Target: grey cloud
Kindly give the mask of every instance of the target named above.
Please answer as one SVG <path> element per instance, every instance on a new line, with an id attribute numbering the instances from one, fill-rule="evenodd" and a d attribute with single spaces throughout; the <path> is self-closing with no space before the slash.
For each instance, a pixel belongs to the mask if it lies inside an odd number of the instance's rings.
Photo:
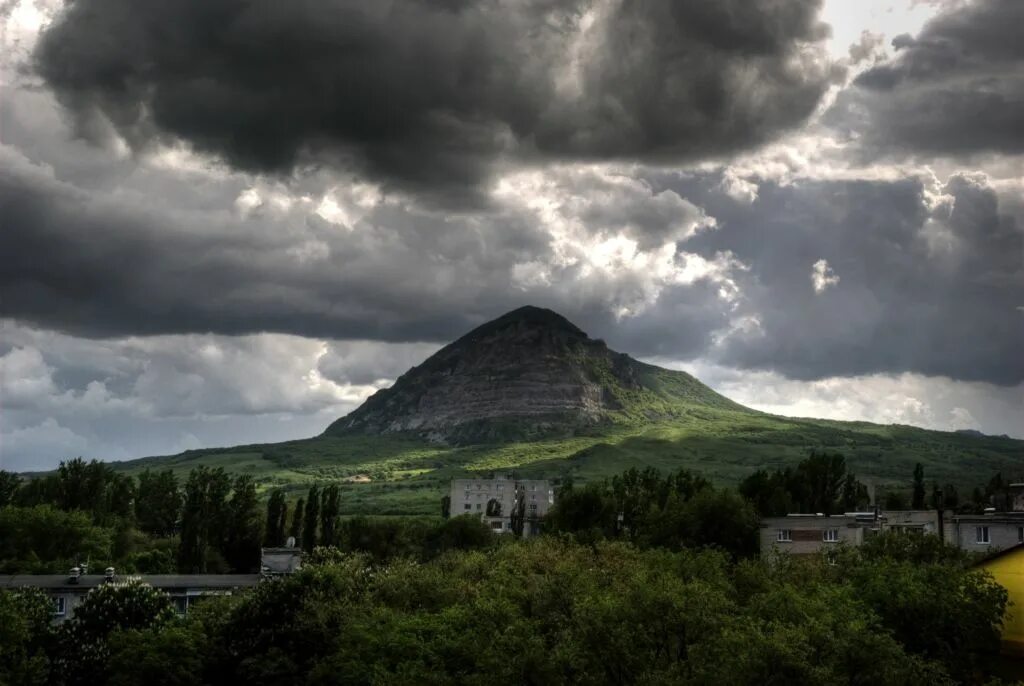
<path id="1" fill-rule="evenodd" d="M 335 341 L 330 344 L 325 354 L 318 360 L 318 370 L 324 377 L 339 382 L 358 384 L 371 384 L 384 380 L 389 381 L 395 379 L 412 367 L 421 363 L 440 348 L 439 344 L 421 343 L 398 343 L 386 345 L 370 341 Z"/>
<path id="2" fill-rule="evenodd" d="M 1016 0 L 980 0 L 948 9 L 929 22 L 916 38 L 901 34 L 891 42 L 896 51 L 895 57 L 862 73 L 838 99 L 825 121 L 856 135 L 863 153 L 873 157 L 911 154 L 965 156 L 986 153 L 1012 154 L 1024 152 L 1024 44 L 1019 31 L 1024 22 L 1024 4 Z"/>
<path id="3" fill-rule="evenodd" d="M 705 205 L 719 220 L 719 230 L 698 235 L 688 245 L 688 249 L 709 252 L 728 249 L 750 269 L 734 274 L 743 295 L 735 317 L 748 317 L 748 326 L 729 335 L 711 355 L 725 365 L 774 370 L 796 379 L 906 372 L 1011 385 L 1024 381 L 1024 322 L 1016 309 L 1024 297 L 1024 229 L 1020 217 L 1006 212 L 983 176 L 955 175 L 940 189 L 913 178 L 897 181 L 803 181 L 784 187 L 763 180 L 757 199 L 750 205 L 734 203 L 718 194 L 709 180 L 680 180 L 679 192 Z M 814 264 L 824 258 L 839 280 L 817 294 L 808 276 Z"/>
<path id="4" fill-rule="evenodd" d="M 42 36 L 34 57 L 38 70 L 77 119 L 79 134 L 95 136 L 103 119 L 136 149 L 179 137 L 246 170 L 284 172 L 311 164 L 351 165 L 393 186 L 431 192 L 450 202 L 468 201 L 469 190 L 485 183 L 501 160 L 606 159 L 677 161 L 720 155 L 760 143 L 806 120 L 835 75 L 820 46 L 828 28 L 817 20 L 820 1 L 617 2 L 599 3 L 583 0 L 531 0 L 523 3 L 390 1 L 364 2 L 212 0 L 142 4 L 128 0 L 79 0 L 70 4 Z"/>

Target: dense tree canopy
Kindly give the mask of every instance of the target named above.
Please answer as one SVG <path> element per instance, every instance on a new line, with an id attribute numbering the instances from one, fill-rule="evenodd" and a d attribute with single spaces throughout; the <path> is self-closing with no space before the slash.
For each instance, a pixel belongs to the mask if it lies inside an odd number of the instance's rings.
<path id="1" fill-rule="evenodd" d="M 765 562 L 758 560 L 733 561 L 723 551 L 640 549 L 624 541 L 598 541 L 583 546 L 566 537 L 543 536 L 525 541 L 492 538 L 483 549 L 451 549 L 427 562 L 398 557 L 382 563 L 367 554 L 320 548 L 303 571 L 229 599 L 212 600 L 178 621 L 153 589 L 108 587 L 90 598 L 87 612 L 58 630 L 59 636 L 77 636 L 93 648 L 89 658 L 56 642 L 71 658 L 58 657 L 47 684 L 75 684 L 62 661 L 79 660 L 94 684 L 286 684 L 692 684 L 829 684 L 934 685 L 984 677 L 994 649 L 1006 595 L 985 575 L 939 555 L 882 545 L 864 553 L 853 551 L 835 567 L 821 560 Z M 0 651 L 0 663 L 45 670 L 55 656 L 20 623 L 15 661 Z M 19 603 L 0 597 L 0 613 L 23 613 Z M 463 527 L 473 518 L 455 518 Z"/>

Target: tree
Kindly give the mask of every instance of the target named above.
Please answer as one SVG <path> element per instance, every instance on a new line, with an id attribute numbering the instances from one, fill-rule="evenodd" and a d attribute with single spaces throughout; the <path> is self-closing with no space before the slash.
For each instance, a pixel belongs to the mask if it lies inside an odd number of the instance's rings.
<path id="1" fill-rule="evenodd" d="M 303 529 L 304 505 L 305 503 L 304 499 L 300 497 L 297 502 L 294 509 L 289 533 L 290 538 L 294 539 L 295 545 L 301 545 L 302 541 Z"/>
<path id="2" fill-rule="evenodd" d="M 844 480 L 840 500 L 840 509 L 847 512 L 852 511 L 858 511 L 869 505 L 869 496 L 867 488 L 863 483 L 859 482 L 853 473 L 847 473 Z"/>
<path id="3" fill-rule="evenodd" d="M 13 573 L 63 573 L 80 561 L 110 559 L 112 542 L 111 531 L 94 525 L 88 514 L 80 511 L 67 512 L 56 509 L 50 505 L 40 505 L 32 507 L 8 507 L 0 509 L 0 572 Z"/>
<path id="4" fill-rule="evenodd" d="M 110 650 L 108 686 L 137 686 L 144 684 L 163 686 L 200 686 L 203 682 L 203 635 L 199 626 L 160 626 L 143 630 L 131 630 L 114 632 L 109 639 Z"/>
<path id="5" fill-rule="evenodd" d="M 93 589 L 76 609 L 73 617 L 62 624 L 58 632 L 55 665 L 57 674 L 67 686 L 89 686 L 105 683 L 109 674 L 108 667 L 110 648 L 107 639 L 114 631 L 160 627 L 175 621 L 175 611 L 168 595 L 138 581 L 130 581 L 125 583 L 104 585 Z"/>
<path id="6" fill-rule="evenodd" d="M 911 506 L 913 510 L 921 510 L 925 508 L 925 497 L 926 493 L 924 479 L 924 466 L 920 463 L 916 463 L 914 470 L 913 479 L 912 501 Z"/>
<path id="7" fill-rule="evenodd" d="M 51 623 L 52 600 L 44 593 L 33 588 L 16 591 L 0 591 L 0 684 L 32 686 L 43 686 L 49 683 L 49 660 L 45 653 L 52 634 Z"/>
<path id="8" fill-rule="evenodd" d="M 312 552 L 317 542 L 317 524 L 319 520 L 319 510 L 320 498 L 319 489 L 314 485 L 309 489 L 305 506 L 304 523 L 304 529 L 302 533 L 302 548 L 308 552 Z"/>
<path id="9" fill-rule="evenodd" d="M 442 497 L 441 502 L 441 512 L 442 518 L 448 519 L 452 513 L 450 511 L 451 507 L 451 500 L 450 495 L 447 494 Z"/>
<path id="10" fill-rule="evenodd" d="M 781 516 L 795 512 L 832 514 L 839 511 L 847 511 L 858 508 L 869 501 L 867 489 L 846 467 L 845 459 L 841 454 L 813 453 L 794 468 L 771 471 L 757 470 L 741 483 L 739 490 L 742 495 L 754 503 L 756 509 L 763 516 Z"/>
<path id="11" fill-rule="evenodd" d="M 2 470 L 0 470 L 0 507 L 5 507 L 13 503 L 17 492 L 20 486 L 22 481 L 21 477 L 14 473 Z"/>
<path id="12" fill-rule="evenodd" d="M 227 525 L 225 533 L 223 552 L 224 557 L 231 569 L 236 572 L 249 572 L 258 571 L 260 562 L 260 545 L 262 538 L 262 519 L 255 484 L 251 475 L 245 474 L 237 476 L 233 485 L 232 495 L 227 507 Z"/>
<path id="13" fill-rule="evenodd" d="M 335 533 L 337 520 L 340 510 L 340 492 L 337 484 L 330 484 L 322 493 L 322 501 L 320 513 L 321 521 L 320 544 L 326 546 L 335 545 L 336 541 Z"/>
<path id="14" fill-rule="evenodd" d="M 283 545 L 285 536 L 285 524 L 287 513 L 287 504 L 283 490 L 274 490 L 270 495 L 267 502 L 266 519 L 266 534 L 264 540 L 264 544 L 269 547 Z"/>
<path id="15" fill-rule="evenodd" d="M 725 550 L 734 558 L 749 556 L 757 552 L 757 535 L 759 519 L 753 505 L 733 491 L 704 488 L 687 500 L 677 494 L 671 497 L 663 510 L 653 511 L 639 524 L 637 535 L 644 545 L 675 549 L 713 546 Z"/>
<path id="16" fill-rule="evenodd" d="M 223 541 L 223 533 L 228 523 L 227 497 L 231 489 L 230 480 L 222 468 L 210 469 L 204 465 L 191 470 L 185 486 L 185 497 L 183 510 L 179 554 L 179 570 L 189 573 L 202 573 L 207 571 L 211 552 L 218 551 Z"/>
<path id="17" fill-rule="evenodd" d="M 178 480 L 172 470 L 154 472 L 147 468 L 139 476 L 135 507 L 136 522 L 141 530 L 154 536 L 169 536 L 174 534 L 181 514 L 182 502 Z"/>
<path id="18" fill-rule="evenodd" d="M 515 498 L 510 515 L 510 526 L 513 533 L 518 539 L 523 536 L 525 524 L 526 500 L 526 496 L 525 491 L 522 487 L 518 487 L 515 494 Z"/>

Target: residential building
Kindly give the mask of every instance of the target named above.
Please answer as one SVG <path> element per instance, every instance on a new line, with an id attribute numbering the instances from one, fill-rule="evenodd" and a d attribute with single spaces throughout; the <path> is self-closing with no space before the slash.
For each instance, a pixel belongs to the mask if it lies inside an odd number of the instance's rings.
<path id="1" fill-rule="evenodd" d="M 452 480 L 450 490 L 450 516 L 470 514 L 477 515 L 497 533 L 506 533 L 512 531 L 512 514 L 519 502 L 523 503 L 525 516 L 524 537 L 538 533 L 540 521 L 555 503 L 554 484 L 542 479 L 517 479 L 507 473 L 487 478 L 461 479 Z"/>
<path id="2" fill-rule="evenodd" d="M 136 579 L 170 595 L 177 611 L 184 615 L 190 606 L 204 597 L 216 595 L 228 595 L 256 585 L 261 579 L 260 574 L 182 574 L 160 575 L 116 575 L 110 569 L 107 575 L 92 575 L 61 574 L 53 575 L 16 575 L 0 577 L 0 590 L 31 588 L 40 589 L 52 598 L 54 621 L 61 622 L 72 617 L 76 607 L 82 603 L 90 591 L 105 584 L 120 583 Z"/>
<path id="3" fill-rule="evenodd" d="M 966 515 L 954 515 L 945 522 L 945 540 L 949 543 L 969 552 L 992 552 L 1013 547 L 1024 542 L 1024 510 L 1014 512 L 988 512 L 984 514 Z"/>
<path id="4" fill-rule="evenodd" d="M 59 623 L 72 617 L 76 607 L 81 604 L 92 589 L 108 584 L 117 584 L 136 579 L 168 594 L 179 614 L 185 614 L 190 606 L 205 597 L 232 594 L 256 585 L 262 580 L 295 572 L 301 567 L 301 552 L 295 548 L 263 548 L 261 559 L 262 574 L 169 574 L 117 575 L 115 568 L 107 568 L 104 574 L 86 574 L 78 566 L 66 574 L 38 575 L 14 575 L 0 576 L 0 590 L 31 588 L 40 589 L 52 598 L 54 621 Z"/>
<path id="5" fill-rule="evenodd" d="M 939 517 L 939 513 L 935 510 L 885 510 L 880 513 L 881 530 L 904 533 L 918 533 L 938 535 L 942 530 L 942 522 Z"/>
<path id="6" fill-rule="evenodd" d="M 996 582 L 1006 589 L 1009 601 L 1004 616 L 1002 631 L 1002 639 L 1003 651 L 1008 654 L 1024 657 L 1024 545 L 1019 544 L 1011 546 L 993 554 L 980 562 L 976 566 L 990 573 Z"/>
<path id="7" fill-rule="evenodd" d="M 771 517 L 762 519 L 760 527 L 760 548 L 764 556 L 776 551 L 799 555 L 811 555 L 839 545 L 860 546 L 866 537 L 879 530 L 881 525 L 880 518 L 873 512 L 867 513 L 848 513 L 830 516 L 821 514 L 792 514 L 782 517 Z"/>

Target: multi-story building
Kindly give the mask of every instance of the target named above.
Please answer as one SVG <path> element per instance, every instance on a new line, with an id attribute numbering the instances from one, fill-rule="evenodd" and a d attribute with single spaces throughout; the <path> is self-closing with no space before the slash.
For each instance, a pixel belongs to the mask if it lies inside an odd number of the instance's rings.
<path id="1" fill-rule="evenodd" d="M 841 544 L 849 546 L 858 546 L 863 543 L 865 537 L 878 530 L 881 525 L 879 517 L 873 512 L 867 513 L 850 513 L 828 516 L 820 514 L 793 514 L 782 517 L 771 517 L 762 519 L 760 527 L 760 548 L 764 556 L 776 551 L 798 555 L 810 555 Z"/>
<path id="2" fill-rule="evenodd" d="M 539 532 L 539 522 L 554 504 L 555 498 L 554 487 L 549 481 L 540 479 L 516 479 L 506 474 L 487 478 L 461 479 L 452 480 L 450 490 L 450 516 L 470 514 L 477 515 L 496 532 L 512 532 L 512 514 L 522 502 L 525 523 L 522 535 L 527 536 Z"/>

